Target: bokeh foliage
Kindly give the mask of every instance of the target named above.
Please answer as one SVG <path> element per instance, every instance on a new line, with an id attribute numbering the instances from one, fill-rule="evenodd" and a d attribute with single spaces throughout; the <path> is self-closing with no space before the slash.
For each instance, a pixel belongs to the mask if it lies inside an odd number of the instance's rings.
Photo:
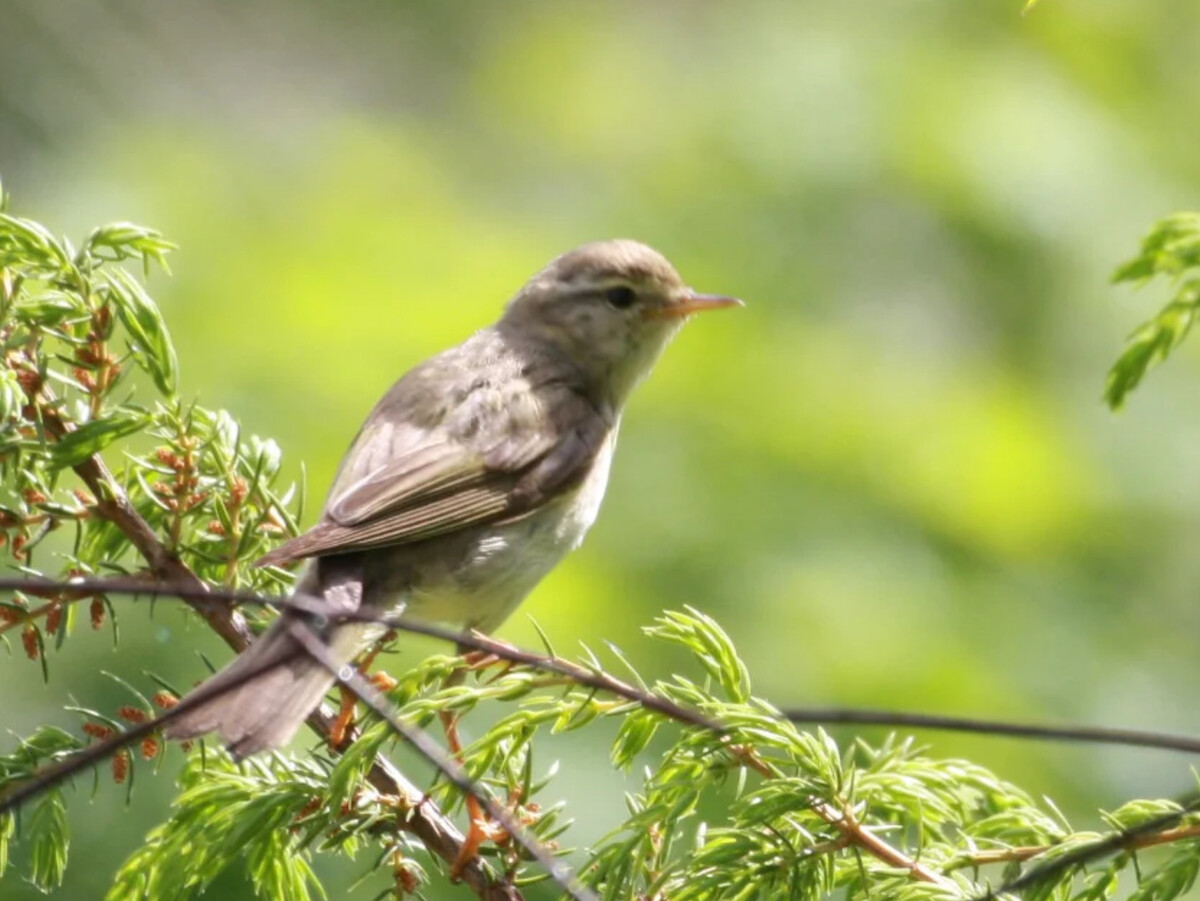
<path id="1" fill-rule="evenodd" d="M 0 154 L 28 209 L 71 234 L 126 216 L 156 223 L 186 248 L 175 280 L 155 283 L 190 388 L 310 465 L 310 491 L 322 493 L 346 442 L 377 395 L 407 366 L 490 320 L 517 284 L 548 257 L 581 240 L 623 233 L 660 245 L 697 287 L 740 294 L 751 304 L 735 319 L 690 326 L 630 407 L 605 512 L 588 542 L 526 605 L 561 644 L 604 636 L 638 657 L 640 624 L 684 600 L 719 616 L 755 670 L 758 689 L 778 702 L 849 703 L 1195 729 L 1197 522 L 1195 351 L 1185 348 L 1117 418 L 1102 409 L 1103 376 L 1126 332 L 1171 296 L 1154 285 L 1137 295 L 1106 289 L 1104 278 L 1153 220 L 1200 197 L 1194 43 L 1200 12 L 1191 0 L 1053 0 L 1022 17 L 1011 0 L 857 6 L 815 0 L 558 8 L 542 3 L 263 3 L 248 11 L 201 3 L 186 14 L 126 0 L 127 16 L 81 15 L 77 7 L 13 0 L 6 23 L 14 37 L 0 64 Z M 1098 803 L 1181 790 L 1190 780 L 1184 763 L 1121 752 L 1043 749 L 938 737 L 934 750 L 984 762 L 1087 823 Z M 30 686 L 0 705 L 22 735 L 73 692 L 88 707 L 111 710 L 124 696 L 91 675 L 113 665 L 109 635 L 98 633 L 61 661 L 48 688 L 23 656 L 0 661 L 4 683 Z M 168 794 L 147 779 L 134 809 L 78 814 L 71 891 L 97 897 L 116 861 L 165 815 Z M 226 653 L 167 609 L 145 624 L 124 623 L 124 648 L 184 686 L 206 670 L 181 647 Z M 563 743 L 563 786 L 618 822 L 626 782 L 607 778 L 606 749 Z M 529 644 L 535 634 L 520 614 L 503 634 Z"/>
<path id="2" fill-rule="evenodd" d="M 422 729 L 490 702 L 518 705 L 461 753 L 464 772 L 495 790 L 530 835 L 554 851 L 570 824 L 560 822 L 567 805 L 540 806 L 550 778 L 534 778 L 534 740 L 541 733 L 579 732 L 602 717 L 620 720 L 610 756 L 618 771 L 634 767 L 666 724 L 673 734 L 661 752 L 649 754 L 641 790 L 628 796 L 629 818 L 583 853 L 582 880 L 605 898 L 666 897 L 707 901 L 779 897 L 977 898 L 996 887 L 985 869 L 1007 863 L 996 879 L 1003 886 L 1031 859 L 1035 867 L 1098 839 L 1095 832 L 1074 832 L 1049 799 L 1041 805 L 976 763 L 926 758 L 911 742 L 854 743 L 844 752 L 824 731 L 800 732 L 751 691 L 751 673 L 715 620 L 693 610 L 664 614 L 645 634 L 684 651 L 704 680 L 677 673 L 648 689 L 679 712 L 655 710 L 520 665 L 463 685 L 452 679 L 464 660 L 433 656 L 386 687 L 401 720 Z M 271 492 L 281 459 L 274 442 L 253 438 L 243 445 L 231 416 L 182 405 L 175 380 L 175 351 L 157 304 L 119 263 L 140 257 L 146 270 L 172 246 L 153 231 L 126 224 L 95 229 L 77 251 L 36 222 L 0 211 L 0 325 L 7 374 L 0 449 L 4 487 L 13 499 L 3 510 L 4 544 L 18 570 L 42 577 L 31 556 L 45 538 L 68 522 L 76 537 L 51 570 L 68 576 L 117 571 L 137 548 L 133 572 L 164 580 L 163 555 L 214 585 L 239 586 L 254 559 L 295 522 L 287 501 Z M 344 754 L 272 755 L 243 765 L 189 747 L 172 813 L 121 866 L 106 897 L 110 901 L 197 897 L 240 861 L 254 895 L 275 901 L 328 897 L 310 862 L 323 851 L 349 858 L 374 847 L 376 871 L 391 873 L 393 898 L 409 897 L 428 885 L 427 850 L 403 825 L 411 812 L 366 779 L 375 756 L 398 737 L 389 722 L 371 722 Z M 1190 889 L 1200 869 L 1200 815 L 1166 801 L 1140 801 L 1103 816 L 1110 830 L 1127 829 L 1177 810 L 1180 815 L 1142 838 L 1173 850 L 1152 869 L 1133 844 L 1084 864 L 1068 865 L 1025 890 L 1026 897 L 1102 901 L 1114 894 L 1126 869 L 1137 878 L 1131 898 L 1170 901 Z M 175 704 L 176 693 L 158 691 L 152 699 L 117 674 L 112 677 L 136 701 L 111 715 L 75 706 L 66 709 L 82 718 L 76 734 L 45 724 L 0 760 L 0 794 L 86 747 L 87 738 L 106 738 Z M 0 814 L 0 878 L 6 874 L 15 843 L 31 885 L 53 892 L 65 881 L 71 841 L 65 794 L 56 785 L 21 810 Z M 48 602 L 36 608 L 22 592 L 1 607 L 0 636 L 20 628 L 24 653 L 47 668 L 50 639 L 66 647 L 84 592 L 27 590 Z M 1123 273 L 1181 275 L 1193 266 L 1189 232 L 1178 215 L 1160 224 Z M 498 841 L 494 878 L 532 886 L 547 874 L 530 873 L 511 837 Z M 135 361 L 164 398 L 152 411 L 132 403 L 120 388 L 127 360 Z M 133 752 L 125 746 L 92 768 L 98 785 L 102 763 L 133 799 Z M 127 466 L 112 476 L 102 457 L 140 434 L 160 442 L 151 456 L 126 453 Z M 1149 362 L 1135 337 L 1121 364 L 1132 388 Z M 266 570 L 248 582 L 263 591 L 288 587 L 288 574 Z M 452 810 L 463 800 L 461 790 L 447 782 L 428 795 Z M 162 737 L 151 733 L 140 742 L 141 758 L 163 761 Z M 729 795 L 724 815 L 699 815 L 705 796 Z M 92 598 L 92 626 L 113 608 L 102 591 Z M 613 646 L 615 657 L 642 687 L 647 682 Z M 585 670 L 602 674 L 604 664 L 589 650 Z M 89 491 L 60 484 L 71 470 Z"/>
<path id="3" fill-rule="evenodd" d="M 1174 296 L 1153 318 L 1139 327 L 1130 337 L 1126 348 L 1110 372 L 1104 396 L 1111 406 L 1118 408 L 1124 403 L 1126 395 L 1137 386 L 1150 366 L 1165 359 L 1188 334 L 1200 307 L 1200 217 L 1194 213 L 1181 213 L 1162 220 L 1143 241 L 1140 254 L 1118 268 L 1113 277 L 1114 282 L 1144 283 L 1158 275 L 1171 280 Z"/>
<path id="4" fill-rule="evenodd" d="M 387 686 L 401 720 L 422 728 L 489 703 L 515 706 L 462 753 L 463 770 L 494 789 L 535 840 L 557 851 L 567 805 L 540 806 L 551 779 L 534 777 L 534 739 L 545 733 L 581 732 L 604 717 L 620 721 L 610 756 L 619 771 L 646 760 L 641 790 L 628 796 L 629 817 L 583 853 L 582 880 L 604 898 L 667 897 L 702 901 L 786 897 L 978 898 L 993 885 L 980 871 L 1007 862 L 997 880 L 1004 884 L 1024 861 L 1065 854 L 1099 837 L 1073 831 L 1049 801 L 1038 807 L 1026 793 L 970 761 L 929 759 L 909 742 L 854 743 L 844 752 L 824 731 L 800 732 L 751 691 L 751 673 L 715 620 L 691 609 L 662 615 L 645 634 L 683 651 L 703 680 L 679 672 L 648 689 L 674 707 L 663 712 L 519 665 L 464 685 L 450 678 L 466 665 L 460 658 L 433 656 Z M 294 521 L 286 499 L 271 493 L 281 455 L 271 440 L 241 443 L 232 417 L 181 404 L 175 377 L 175 350 L 155 301 L 119 264 L 139 257 L 146 269 L 172 247 L 155 232 L 126 224 L 95 229 L 77 251 L 36 222 L 0 211 L 0 324 L 7 375 L 0 448 L 4 489 L 14 498 L 2 511 L 6 547 L 17 569 L 37 577 L 33 550 L 67 522 L 76 528 L 72 549 L 59 553 L 52 569 L 68 576 L 126 570 L 127 557 L 134 572 L 164 580 L 163 556 L 214 585 L 239 586 L 253 560 Z M 366 779 L 374 758 L 398 737 L 389 723 L 367 721 L 363 734 L 342 754 L 276 755 L 242 764 L 188 747 L 171 816 L 118 868 L 107 901 L 196 897 L 240 862 L 255 896 L 280 901 L 328 897 L 311 863 L 321 853 L 349 858 L 373 848 L 375 871 L 391 874 L 393 898 L 409 897 L 427 887 L 426 850 L 403 826 L 411 812 Z M 1132 846 L 1093 867 L 1070 866 L 1030 888 L 1028 897 L 1100 901 L 1111 896 L 1125 870 L 1136 872 L 1134 898 L 1169 901 L 1190 889 L 1200 867 L 1200 843 L 1194 813 L 1156 833 L 1174 852 L 1154 869 L 1136 863 Z M 65 794 L 57 785 L 0 818 L 0 879 L 18 868 L 39 891 L 62 889 L 72 841 Z M 77 733 L 44 724 L 0 760 L 0 795 L 86 747 L 177 702 L 173 691 L 147 696 L 132 682 L 110 676 L 134 700 L 111 715 L 75 706 Z M 46 668 L 51 637 L 67 648 L 83 593 L 29 588 L 48 603 L 35 608 L 21 592 L 3 606 L 3 633 L 20 629 L 24 653 Z M 497 841 L 495 877 L 528 887 L 546 876 L 529 871 L 511 837 Z M 152 411 L 134 404 L 121 388 L 127 360 L 137 363 L 163 397 Z M 1105 817 L 1110 830 L 1134 826 L 1180 807 L 1169 802 L 1131 802 Z M 92 768 L 98 786 L 103 766 L 133 801 L 134 753 L 125 746 Z M 158 442 L 152 455 L 126 454 L 125 468 L 111 475 L 102 458 L 141 434 Z M 248 582 L 262 591 L 288 586 L 287 573 L 265 571 Z M 462 801 L 462 791 L 446 782 L 428 795 L 452 810 Z M 140 758 L 164 761 L 162 738 L 152 733 L 140 742 Z M 93 628 L 114 610 L 99 592 L 90 605 Z M 700 816 L 701 803 L 715 795 L 725 814 Z M 603 673 L 603 662 L 589 650 L 582 664 L 589 673 Z M 648 681 L 610 645 L 640 687 Z M 71 470 L 90 492 L 61 484 Z M 27 861 L 10 868 L 13 845 Z M 646 752 L 670 728 L 661 752 Z M 170 686 L 145 672 L 140 680 Z"/>

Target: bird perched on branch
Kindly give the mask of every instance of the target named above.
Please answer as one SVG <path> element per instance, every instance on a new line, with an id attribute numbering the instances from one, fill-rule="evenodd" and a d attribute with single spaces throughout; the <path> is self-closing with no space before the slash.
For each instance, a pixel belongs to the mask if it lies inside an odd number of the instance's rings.
<path id="1" fill-rule="evenodd" d="M 366 609 L 486 631 L 496 628 L 567 552 L 578 546 L 596 517 L 604 493 L 622 411 L 628 397 L 690 314 L 741 304 L 733 298 L 694 293 L 660 253 L 635 241 L 615 240 L 584 245 L 557 258 L 530 279 L 507 306 L 499 321 L 408 371 L 372 410 L 343 461 L 318 524 L 261 558 L 260 566 L 310 561 L 296 588 L 344 610 Z M 169 724 L 168 737 L 185 738 L 216 731 L 238 757 L 287 743 L 335 681 L 327 667 L 301 652 L 288 626 L 295 613 L 285 613 L 239 657 L 205 683 L 206 690 L 232 686 Z M 378 637 L 382 629 L 369 623 L 341 621 L 319 632 L 334 659 L 348 664 Z"/>

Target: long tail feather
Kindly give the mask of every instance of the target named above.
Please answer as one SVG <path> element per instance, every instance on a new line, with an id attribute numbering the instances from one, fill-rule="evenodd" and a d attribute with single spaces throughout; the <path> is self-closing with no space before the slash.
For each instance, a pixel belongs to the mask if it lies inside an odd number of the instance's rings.
<path id="1" fill-rule="evenodd" d="M 285 614 L 239 656 L 203 684 L 235 686 L 170 723 L 165 730 L 168 739 L 186 739 L 212 732 L 218 733 L 235 756 L 242 757 L 286 744 L 336 681 L 326 668 L 305 653 L 288 631 L 293 614 Z M 321 595 L 327 600 L 352 610 L 360 604 L 362 589 L 355 561 L 321 560 L 311 567 L 300 585 L 300 590 Z M 322 632 L 332 656 L 341 663 L 350 663 L 369 640 L 374 627 L 361 623 L 346 623 Z M 263 670 L 247 680 L 246 673 Z"/>

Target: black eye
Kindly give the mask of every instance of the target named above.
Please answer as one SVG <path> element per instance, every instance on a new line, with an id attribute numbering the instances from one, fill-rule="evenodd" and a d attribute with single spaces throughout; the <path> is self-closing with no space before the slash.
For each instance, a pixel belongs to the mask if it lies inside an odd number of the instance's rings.
<path id="1" fill-rule="evenodd" d="M 617 309 L 624 309 L 628 308 L 636 301 L 637 297 L 636 292 L 631 288 L 627 286 L 617 286 L 607 289 L 604 293 L 605 299 L 611 306 Z"/>

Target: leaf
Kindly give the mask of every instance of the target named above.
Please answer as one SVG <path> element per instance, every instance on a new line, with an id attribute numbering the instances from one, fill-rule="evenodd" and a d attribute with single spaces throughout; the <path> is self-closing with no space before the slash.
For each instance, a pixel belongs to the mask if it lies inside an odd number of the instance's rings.
<path id="1" fill-rule="evenodd" d="M 0 879 L 2 879 L 9 863 L 9 845 L 15 831 L 15 819 L 11 813 L 0 814 Z"/>
<path id="2" fill-rule="evenodd" d="M 15 307 L 14 315 L 24 322 L 44 327 L 56 325 L 68 316 L 83 313 L 83 305 L 79 299 L 65 293 L 54 291 L 49 291 L 34 297 L 21 298 Z"/>
<path id="3" fill-rule="evenodd" d="M 29 834 L 31 843 L 31 880 L 39 889 L 46 890 L 61 886 L 67 863 L 69 840 L 65 806 L 60 791 L 52 790 L 47 793 L 30 818 Z"/>
<path id="4" fill-rule="evenodd" d="M 128 222 L 118 222 L 96 228 L 85 241 L 81 249 L 83 254 L 101 261 L 118 261 L 137 256 L 141 257 L 148 271 L 150 259 L 166 269 L 165 254 L 178 248 L 175 244 L 164 239 L 160 232 Z"/>
<path id="5" fill-rule="evenodd" d="M 1177 213 L 1160 220 L 1142 240 L 1139 255 L 1118 267 L 1111 278 L 1115 283 L 1143 281 L 1155 275 L 1177 276 L 1190 268 L 1200 267 L 1200 213 Z"/>
<path id="6" fill-rule="evenodd" d="M 707 672 L 717 680 L 731 700 L 742 702 L 749 698 L 750 682 L 748 670 L 737 654 L 729 637 L 712 618 L 691 607 L 686 607 L 684 612 L 666 611 L 654 625 L 643 630 L 650 636 L 675 643 L 690 651 L 703 666 Z"/>
<path id="7" fill-rule="evenodd" d="M 0 213 L 0 264 L 7 264 L 11 261 L 40 265 L 46 269 L 58 270 L 71 267 L 70 258 L 62 244 L 48 229 L 36 222 Z"/>
<path id="8" fill-rule="evenodd" d="M 60 754 L 78 750 L 80 746 L 79 739 L 62 729 L 54 726 L 42 726 L 26 739 L 22 740 L 20 748 L 22 753 L 30 755 L 30 760 L 39 761 Z"/>
<path id="9" fill-rule="evenodd" d="M 1178 213 L 1160 220 L 1142 240 L 1139 255 L 1118 267 L 1111 277 L 1114 283 L 1143 283 L 1156 276 L 1162 276 L 1176 283 L 1175 295 L 1155 316 L 1140 326 L 1131 334 L 1121 355 L 1108 373 L 1104 394 L 1105 400 L 1111 408 L 1118 409 L 1151 367 L 1163 361 L 1187 337 L 1200 306 L 1200 278 L 1183 279 L 1186 273 L 1200 268 L 1200 213 Z"/>
<path id="10" fill-rule="evenodd" d="M 261 469 L 262 473 L 270 478 L 276 475 L 280 468 L 282 460 L 282 452 L 280 446 L 272 439 L 264 439 L 252 435 L 249 444 L 249 455 L 256 468 Z"/>
<path id="11" fill-rule="evenodd" d="M 638 708 L 627 714 L 620 728 L 611 753 L 611 757 L 614 767 L 625 769 L 632 765 L 634 760 L 646 747 L 653 737 L 662 717 L 646 709 Z"/>
<path id="12" fill-rule="evenodd" d="M 64 435 L 51 449 L 51 465 L 59 469 L 71 467 L 79 464 L 123 437 L 136 433 L 148 424 L 149 416 L 145 412 L 128 408 L 119 410 L 104 418 L 87 423 Z"/>
<path id="13" fill-rule="evenodd" d="M 1139 885 L 1128 897 L 1128 901 L 1169 901 L 1182 895 L 1190 890 L 1200 872 L 1200 858 L 1195 842 L 1190 842 L 1179 847 L 1168 861 L 1156 871 L 1140 880 Z"/>
<path id="14" fill-rule="evenodd" d="M 164 320 L 158 307 L 138 282 L 124 270 L 118 268 L 105 273 L 114 290 L 111 295 L 119 318 L 132 339 L 132 349 L 134 357 L 140 366 L 151 375 L 160 391 L 169 397 L 175 393 L 178 364 L 176 353 Z"/>
<path id="15" fill-rule="evenodd" d="M 1190 331 L 1200 308 L 1200 279 L 1193 279 L 1183 285 L 1175 298 L 1152 319 L 1140 326 L 1129 338 L 1124 351 L 1110 370 L 1106 381 L 1104 399 L 1112 409 L 1121 408 L 1128 394 L 1140 383 L 1150 368 L 1166 359 L 1174 348 L 1180 344 Z"/>
<path id="16" fill-rule="evenodd" d="M 0 423 L 6 423 L 18 416 L 24 404 L 24 394 L 18 381 L 16 373 L 10 368 L 0 369 Z"/>

